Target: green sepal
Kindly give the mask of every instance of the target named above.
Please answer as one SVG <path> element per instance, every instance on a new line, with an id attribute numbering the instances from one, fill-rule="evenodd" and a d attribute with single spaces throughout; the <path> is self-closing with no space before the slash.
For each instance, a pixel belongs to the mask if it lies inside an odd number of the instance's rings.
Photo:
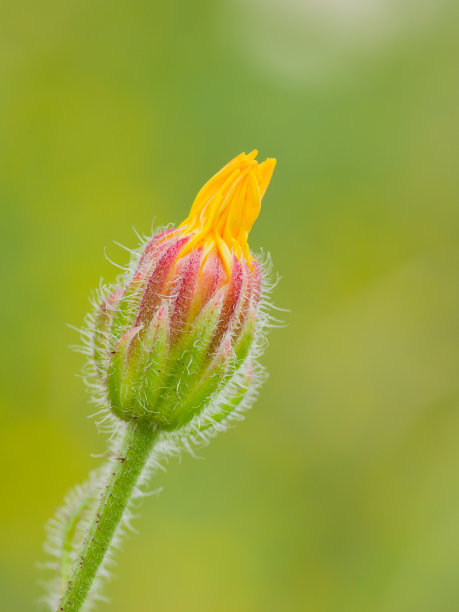
<path id="1" fill-rule="evenodd" d="M 132 381 L 129 375 L 129 368 L 128 364 L 130 355 L 130 346 L 132 342 L 142 328 L 142 325 L 131 329 L 123 335 L 116 345 L 111 355 L 108 367 L 107 385 L 108 395 L 111 407 L 114 413 L 122 419 L 129 420 L 132 416 L 130 410 L 133 397 Z"/>
<path id="2" fill-rule="evenodd" d="M 188 391 L 185 402 L 181 405 L 179 414 L 194 416 L 203 410 L 212 398 L 213 394 L 224 386 L 234 372 L 233 361 L 233 351 L 231 347 L 231 338 L 229 333 L 223 340 L 219 349 L 208 367 L 202 373 L 200 377 Z M 188 421 L 181 421 L 181 425 Z"/>
<path id="3" fill-rule="evenodd" d="M 113 315 L 118 299 L 117 292 L 109 297 L 106 301 L 102 303 L 97 312 L 95 317 L 93 331 L 93 356 L 96 367 L 102 371 L 106 366 L 106 362 L 109 351 L 109 334 L 112 325 Z"/>
<path id="4" fill-rule="evenodd" d="M 187 422 L 193 417 L 195 413 L 186 409 L 182 398 L 188 398 L 190 392 L 202 378 L 207 369 L 207 365 L 209 361 L 210 349 L 221 313 L 222 298 L 219 296 L 205 307 L 198 318 L 187 331 L 182 334 L 172 352 L 167 365 L 168 372 L 164 382 L 164 388 L 161 394 L 156 408 L 160 415 L 160 426 L 170 430 L 175 429 Z"/>
<path id="5" fill-rule="evenodd" d="M 256 329 L 256 321 L 255 314 L 250 313 L 245 324 L 240 333 L 234 348 L 236 363 L 241 364 L 246 358 L 253 343 Z"/>
<path id="6" fill-rule="evenodd" d="M 256 326 L 254 317 L 249 317 L 244 327 L 241 331 L 233 351 L 231 348 L 231 339 L 229 335 L 224 340 L 219 351 L 208 368 L 193 389 L 189 390 L 186 401 L 182 407 L 183 412 L 192 412 L 193 415 L 203 410 L 209 402 L 215 392 L 223 388 L 242 364 L 248 355 L 254 339 Z"/>
<path id="7" fill-rule="evenodd" d="M 130 283 L 117 303 L 114 310 L 112 318 L 111 333 L 110 335 L 115 341 L 122 336 L 125 331 L 133 327 L 137 314 L 137 306 L 141 299 L 144 287 L 143 279 L 134 280 Z"/>
<path id="8" fill-rule="evenodd" d="M 126 332 L 117 344 L 112 354 L 109 365 L 107 383 L 110 404 L 114 413 L 126 420 L 138 417 L 143 417 L 155 412 L 155 403 L 161 389 L 169 347 L 169 320 L 167 307 L 161 307 L 145 330 L 141 325 Z"/>
<path id="9" fill-rule="evenodd" d="M 166 372 L 166 364 L 169 352 L 169 319 L 167 307 L 161 307 L 153 318 L 142 339 L 143 349 L 146 359 L 144 359 L 139 392 L 139 404 L 143 406 L 143 410 L 149 412 L 156 413 L 156 402 L 162 387 Z"/>

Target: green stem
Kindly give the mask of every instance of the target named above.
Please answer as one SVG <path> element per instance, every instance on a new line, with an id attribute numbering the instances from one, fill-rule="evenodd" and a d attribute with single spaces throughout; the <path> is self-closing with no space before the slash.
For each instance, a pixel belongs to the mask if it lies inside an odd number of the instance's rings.
<path id="1" fill-rule="evenodd" d="M 128 424 L 125 436 L 118 456 L 114 460 L 109 478 L 101 494 L 101 498 L 91 525 L 80 552 L 74 564 L 71 576 L 67 584 L 66 590 L 56 610 L 68 612 L 80 610 L 86 599 L 99 569 L 105 557 L 144 467 L 152 450 L 156 434 L 155 426 L 146 421 L 137 420 Z"/>

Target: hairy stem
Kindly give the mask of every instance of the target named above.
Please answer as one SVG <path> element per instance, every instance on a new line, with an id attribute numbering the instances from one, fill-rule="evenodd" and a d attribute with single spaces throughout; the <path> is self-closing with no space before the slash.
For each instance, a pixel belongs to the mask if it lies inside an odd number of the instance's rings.
<path id="1" fill-rule="evenodd" d="M 128 424 L 125 435 L 118 456 L 114 459 L 109 477 L 100 496 L 100 501 L 98 505 L 87 535 L 75 562 L 64 594 L 56 610 L 68 612 L 80 610 L 88 595 L 102 563 L 109 549 L 116 531 L 119 526 L 137 483 L 153 447 L 156 435 L 156 428 L 147 421 L 138 420 Z"/>

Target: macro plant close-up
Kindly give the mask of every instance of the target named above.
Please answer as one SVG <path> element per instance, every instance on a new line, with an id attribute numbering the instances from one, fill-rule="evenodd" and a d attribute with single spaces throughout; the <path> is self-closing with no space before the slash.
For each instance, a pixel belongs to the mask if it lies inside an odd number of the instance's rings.
<path id="1" fill-rule="evenodd" d="M 459 539 L 459 17 L 457 0 L 168 0 L 41 0 L 4 0 L 0 4 L 0 239 L 2 345 L 0 375 L 0 612 L 458 612 Z"/>
<path id="2" fill-rule="evenodd" d="M 65 611 L 87 609 L 97 600 L 99 576 L 107 576 L 113 544 L 119 540 L 122 529 L 131 519 L 130 507 L 134 499 L 142 496 L 150 475 L 167 457 L 206 442 L 242 414 L 252 404 L 264 375 L 257 358 L 264 349 L 266 329 L 269 324 L 269 262 L 259 262 L 250 252 L 247 241 L 250 230 L 260 211 L 261 202 L 274 170 L 275 160 L 270 159 L 258 164 L 254 152 L 235 157 L 202 187 L 193 203 L 189 216 L 179 227 L 161 230 L 132 252 L 129 267 L 116 284 L 101 287 L 95 298 L 94 310 L 81 333 L 88 362 L 85 375 L 98 410 L 99 425 L 110 430 L 110 448 L 107 465 L 92 473 L 88 481 L 74 489 L 49 525 L 49 538 L 45 549 L 57 560 L 48 566 L 56 575 L 50 586 L 49 609 Z"/>

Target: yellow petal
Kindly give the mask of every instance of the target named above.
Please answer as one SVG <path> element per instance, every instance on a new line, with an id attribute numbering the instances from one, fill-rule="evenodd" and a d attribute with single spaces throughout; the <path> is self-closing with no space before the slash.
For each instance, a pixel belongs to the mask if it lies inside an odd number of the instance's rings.
<path id="1" fill-rule="evenodd" d="M 180 235 L 191 235 L 191 238 L 181 251 L 179 257 L 184 255 L 197 248 L 204 247 L 206 257 L 214 250 L 219 254 L 228 276 L 231 274 L 233 255 L 240 259 L 244 258 L 251 269 L 252 261 L 247 241 L 247 237 L 260 211 L 262 199 L 270 182 L 276 163 L 275 159 L 270 158 L 259 164 L 255 159 L 259 151 L 254 150 L 248 155 L 243 153 L 237 156 L 227 164 L 204 185 L 195 198 L 188 217 L 178 228 Z"/>

